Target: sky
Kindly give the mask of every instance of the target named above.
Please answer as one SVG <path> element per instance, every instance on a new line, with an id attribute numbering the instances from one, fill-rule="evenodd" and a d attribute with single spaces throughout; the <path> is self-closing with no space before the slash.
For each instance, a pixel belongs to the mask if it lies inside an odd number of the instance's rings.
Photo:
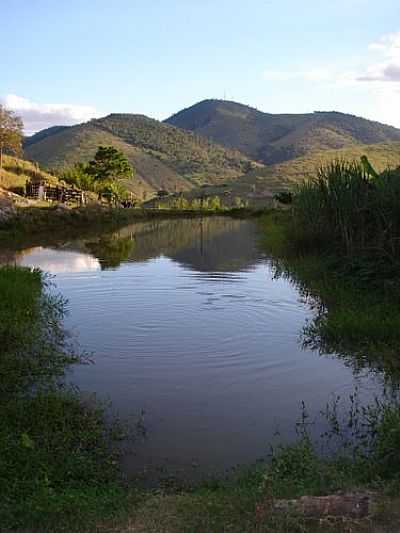
<path id="1" fill-rule="evenodd" d="M 295 113 L 336 110 L 361 116 L 400 127 L 400 0 L 394 0 L 112 0 L 0 0 L 2 24 L 0 36 L 0 102 L 23 117 L 27 134 L 54 125 L 74 124 L 113 112 L 140 113 L 161 120 L 180 110 L 206 98 L 230 99 L 272 113 Z"/>

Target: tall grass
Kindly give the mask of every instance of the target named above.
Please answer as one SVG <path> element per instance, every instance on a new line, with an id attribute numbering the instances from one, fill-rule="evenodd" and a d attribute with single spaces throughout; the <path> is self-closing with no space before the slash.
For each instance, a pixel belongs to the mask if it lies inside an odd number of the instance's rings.
<path id="1" fill-rule="evenodd" d="M 350 162 L 337 160 L 320 168 L 316 177 L 298 186 L 294 204 L 292 236 L 302 248 L 332 248 L 350 257 L 362 256 L 379 257 L 392 264 L 400 259 L 400 169 L 386 171 L 379 175 L 375 174 L 365 162 Z"/>
<path id="2" fill-rule="evenodd" d="M 384 374 L 385 378 L 398 383 L 400 378 L 399 344 L 400 340 L 400 169 L 376 173 L 364 157 L 360 162 L 335 161 L 321 168 L 315 177 L 298 187 L 291 210 L 272 214 L 264 218 L 265 240 L 276 275 L 288 277 L 311 303 L 316 311 L 314 320 L 303 329 L 303 340 L 305 345 L 326 353 L 341 355 L 356 370 L 367 367 Z"/>

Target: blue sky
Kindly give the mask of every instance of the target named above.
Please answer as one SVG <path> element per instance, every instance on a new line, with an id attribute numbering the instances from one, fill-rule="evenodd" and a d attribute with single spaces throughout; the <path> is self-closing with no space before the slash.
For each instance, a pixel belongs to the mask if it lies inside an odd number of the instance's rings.
<path id="1" fill-rule="evenodd" d="M 205 98 L 225 98 L 245 103 L 271 113 L 291 112 L 295 113 L 336 109 L 400 126 L 400 3 L 396 0 L 308 0 L 160 0 L 2 0 L 2 21 L 6 20 L 0 36 L 1 57 L 0 100 L 23 116 L 28 132 L 55 124 L 69 124 L 113 112 L 141 113 L 160 119 Z"/>

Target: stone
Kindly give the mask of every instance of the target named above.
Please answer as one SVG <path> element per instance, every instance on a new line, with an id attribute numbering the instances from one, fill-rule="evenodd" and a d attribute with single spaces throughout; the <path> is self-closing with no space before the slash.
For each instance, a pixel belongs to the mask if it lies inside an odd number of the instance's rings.
<path id="1" fill-rule="evenodd" d="M 274 511 L 287 512 L 296 512 L 308 518 L 313 518 L 317 519 L 329 517 L 339 517 L 355 519 L 365 518 L 371 514 L 372 494 L 367 492 L 354 493 L 344 494 L 337 494 L 325 496 L 304 496 L 298 499 L 292 500 L 274 500 L 272 507 Z"/>

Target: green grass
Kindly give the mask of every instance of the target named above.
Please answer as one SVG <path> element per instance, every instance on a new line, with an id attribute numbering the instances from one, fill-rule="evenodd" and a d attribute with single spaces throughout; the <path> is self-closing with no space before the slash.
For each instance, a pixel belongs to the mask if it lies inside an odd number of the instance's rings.
<path id="1" fill-rule="evenodd" d="M 68 365 L 82 361 L 69 347 L 62 324 L 65 302 L 44 292 L 46 281 L 40 272 L 23 268 L 0 267 L 0 343 L 1 347 L 0 368 L 0 403 L 1 415 L 0 438 L 0 522 L 2 531 L 12 528 L 26 528 L 39 531 L 72 531 L 72 527 L 93 524 L 90 520 L 109 516 L 117 509 L 121 510 L 125 494 L 120 485 L 116 458 L 110 451 L 109 443 L 119 435 L 119 428 L 104 425 L 104 408 L 99 405 L 90 407 L 84 403 L 77 392 L 63 385 L 61 380 Z"/>

